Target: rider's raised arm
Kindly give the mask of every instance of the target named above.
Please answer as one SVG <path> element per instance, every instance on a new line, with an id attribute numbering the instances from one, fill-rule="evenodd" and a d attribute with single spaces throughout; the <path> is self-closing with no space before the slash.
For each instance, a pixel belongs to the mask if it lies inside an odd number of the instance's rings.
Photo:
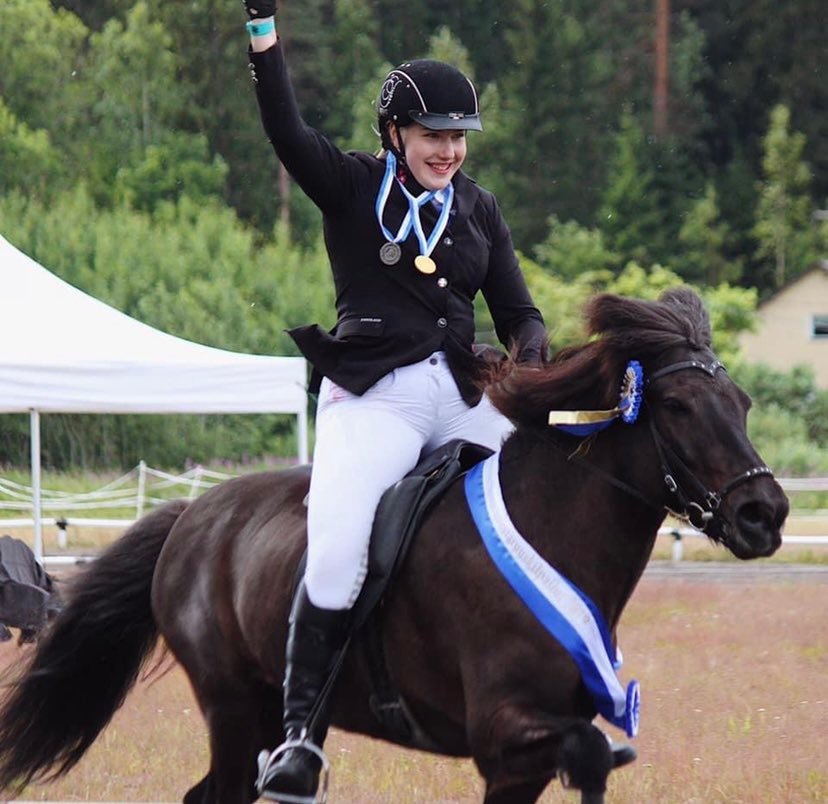
<path id="1" fill-rule="evenodd" d="M 277 32 L 275 18 L 275 0 L 243 0 L 250 19 L 246 26 L 250 35 L 250 69 L 265 131 L 280 161 L 306 194 L 323 212 L 334 213 L 348 204 L 350 197 L 364 170 L 357 161 L 342 152 L 321 133 L 305 123 L 302 118 L 294 92 L 284 54 L 284 48 Z"/>

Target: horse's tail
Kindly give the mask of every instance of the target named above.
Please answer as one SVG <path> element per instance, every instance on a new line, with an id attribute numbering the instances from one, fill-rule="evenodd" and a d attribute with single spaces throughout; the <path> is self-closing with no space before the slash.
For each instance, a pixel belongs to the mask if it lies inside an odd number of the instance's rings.
<path id="1" fill-rule="evenodd" d="M 150 596 L 154 570 L 164 541 L 188 503 L 176 500 L 146 515 L 68 584 L 65 606 L 45 631 L 22 675 L 14 681 L 0 708 L 0 790 L 11 788 L 19 791 L 32 780 L 51 780 L 64 774 L 77 763 L 121 705 L 158 640 L 158 629 L 152 614 Z"/>

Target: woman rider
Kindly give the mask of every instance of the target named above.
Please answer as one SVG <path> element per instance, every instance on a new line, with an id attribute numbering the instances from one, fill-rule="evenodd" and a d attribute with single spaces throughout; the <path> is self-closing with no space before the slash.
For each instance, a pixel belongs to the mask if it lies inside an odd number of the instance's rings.
<path id="1" fill-rule="evenodd" d="M 301 119 L 274 24 L 275 0 L 244 0 L 249 17 L 250 65 L 265 131 L 280 161 L 323 214 L 325 240 L 335 283 L 337 322 L 331 334 L 312 324 L 289 333 L 312 365 L 319 390 L 315 448 L 309 496 L 307 566 L 290 614 L 284 689 L 284 726 L 287 742 L 310 741 L 320 747 L 328 724 L 323 722 L 308 735 L 302 730 L 346 634 L 348 616 L 365 579 L 370 534 L 375 510 L 382 493 L 415 466 L 421 453 L 457 437 L 497 449 L 513 427 L 480 392 L 478 383 L 484 361 L 474 349 L 473 298 L 479 290 L 485 295 L 500 341 L 522 361 L 541 361 L 548 339 L 542 316 L 530 299 L 506 225 L 493 195 L 472 182 L 460 169 L 466 156 L 466 131 L 482 129 L 475 86 L 455 67 L 432 60 L 409 60 L 390 72 L 382 85 L 376 107 L 383 150 L 377 155 L 343 152 Z M 313 751 L 295 744 L 260 757 L 259 793 L 276 801 L 313 802 L 318 783 L 319 761 Z"/>

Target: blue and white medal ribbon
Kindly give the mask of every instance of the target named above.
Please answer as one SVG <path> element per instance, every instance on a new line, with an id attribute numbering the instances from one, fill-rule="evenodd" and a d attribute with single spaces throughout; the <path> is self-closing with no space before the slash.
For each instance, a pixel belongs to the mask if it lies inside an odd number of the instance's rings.
<path id="1" fill-rule="evenodd" d="M 511 521 L 503 499 L 498 476 L 499 452 L 474 467 L 466 476 L 465 491 L 470 511 L 492 560 L 518 595 L 550 634 L 566 648 L 578 666 L 584 683 L 594 701 L 597 710 L 607 721 L 624 730 L 632 738 L 638 733 L 640 708 L 640 689 L 637 681 L 631 681 L 625 692 L 615 672 L 620 666 L 605 620 L 591 599 L 552 567 L 524 540 Z"/>
<path id="2" fill-rule="evenodd" d="M 426 257 L 430 255 L 447 226 L 454 195 L 454 188 L 452 184 L 447 185 L 440 214 L 434 228 L 429 236 L 425 236 L 419 212 L 421 207 L 433 200 L 437 196 L 437 191 L 425 191 L 415 197 L 398 181 L 398 185 L 408 201 L 409 208 L 395 236 L 385 225 L 383 219 L 385 207 L 395 178 L 397 162 L 395 156 L 389 152 L 386 158 L 386 170 L 375 203 L 375 211 L 381 230 L 388 241 L 392 243 L 400 243 L 405 239 L 413 228 L 418 241 L 421 255 Z"/>

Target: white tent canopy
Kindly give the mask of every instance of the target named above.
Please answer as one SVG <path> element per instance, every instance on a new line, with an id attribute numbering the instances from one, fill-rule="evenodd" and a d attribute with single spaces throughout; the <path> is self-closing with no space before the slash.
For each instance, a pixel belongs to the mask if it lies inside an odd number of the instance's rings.
<path id="1" fill-rule="evenodd" d="M 0 278 L 5 289 L 0 331 L 0 413 L 29 412 L 32 416 L 32 467 L 34 486 L 39 489 L 40 458 L 38 413 L 286 413 L 298 416 L 299 461 L 307 461 L 307 433 L 306 364 L 304 358 L 249 355 L 204 346 L 164 333 L 131 318 L 56 277 L 0 236 Z M 39 535 L 39 511 L 35 510 L 36 548 Z"/>

